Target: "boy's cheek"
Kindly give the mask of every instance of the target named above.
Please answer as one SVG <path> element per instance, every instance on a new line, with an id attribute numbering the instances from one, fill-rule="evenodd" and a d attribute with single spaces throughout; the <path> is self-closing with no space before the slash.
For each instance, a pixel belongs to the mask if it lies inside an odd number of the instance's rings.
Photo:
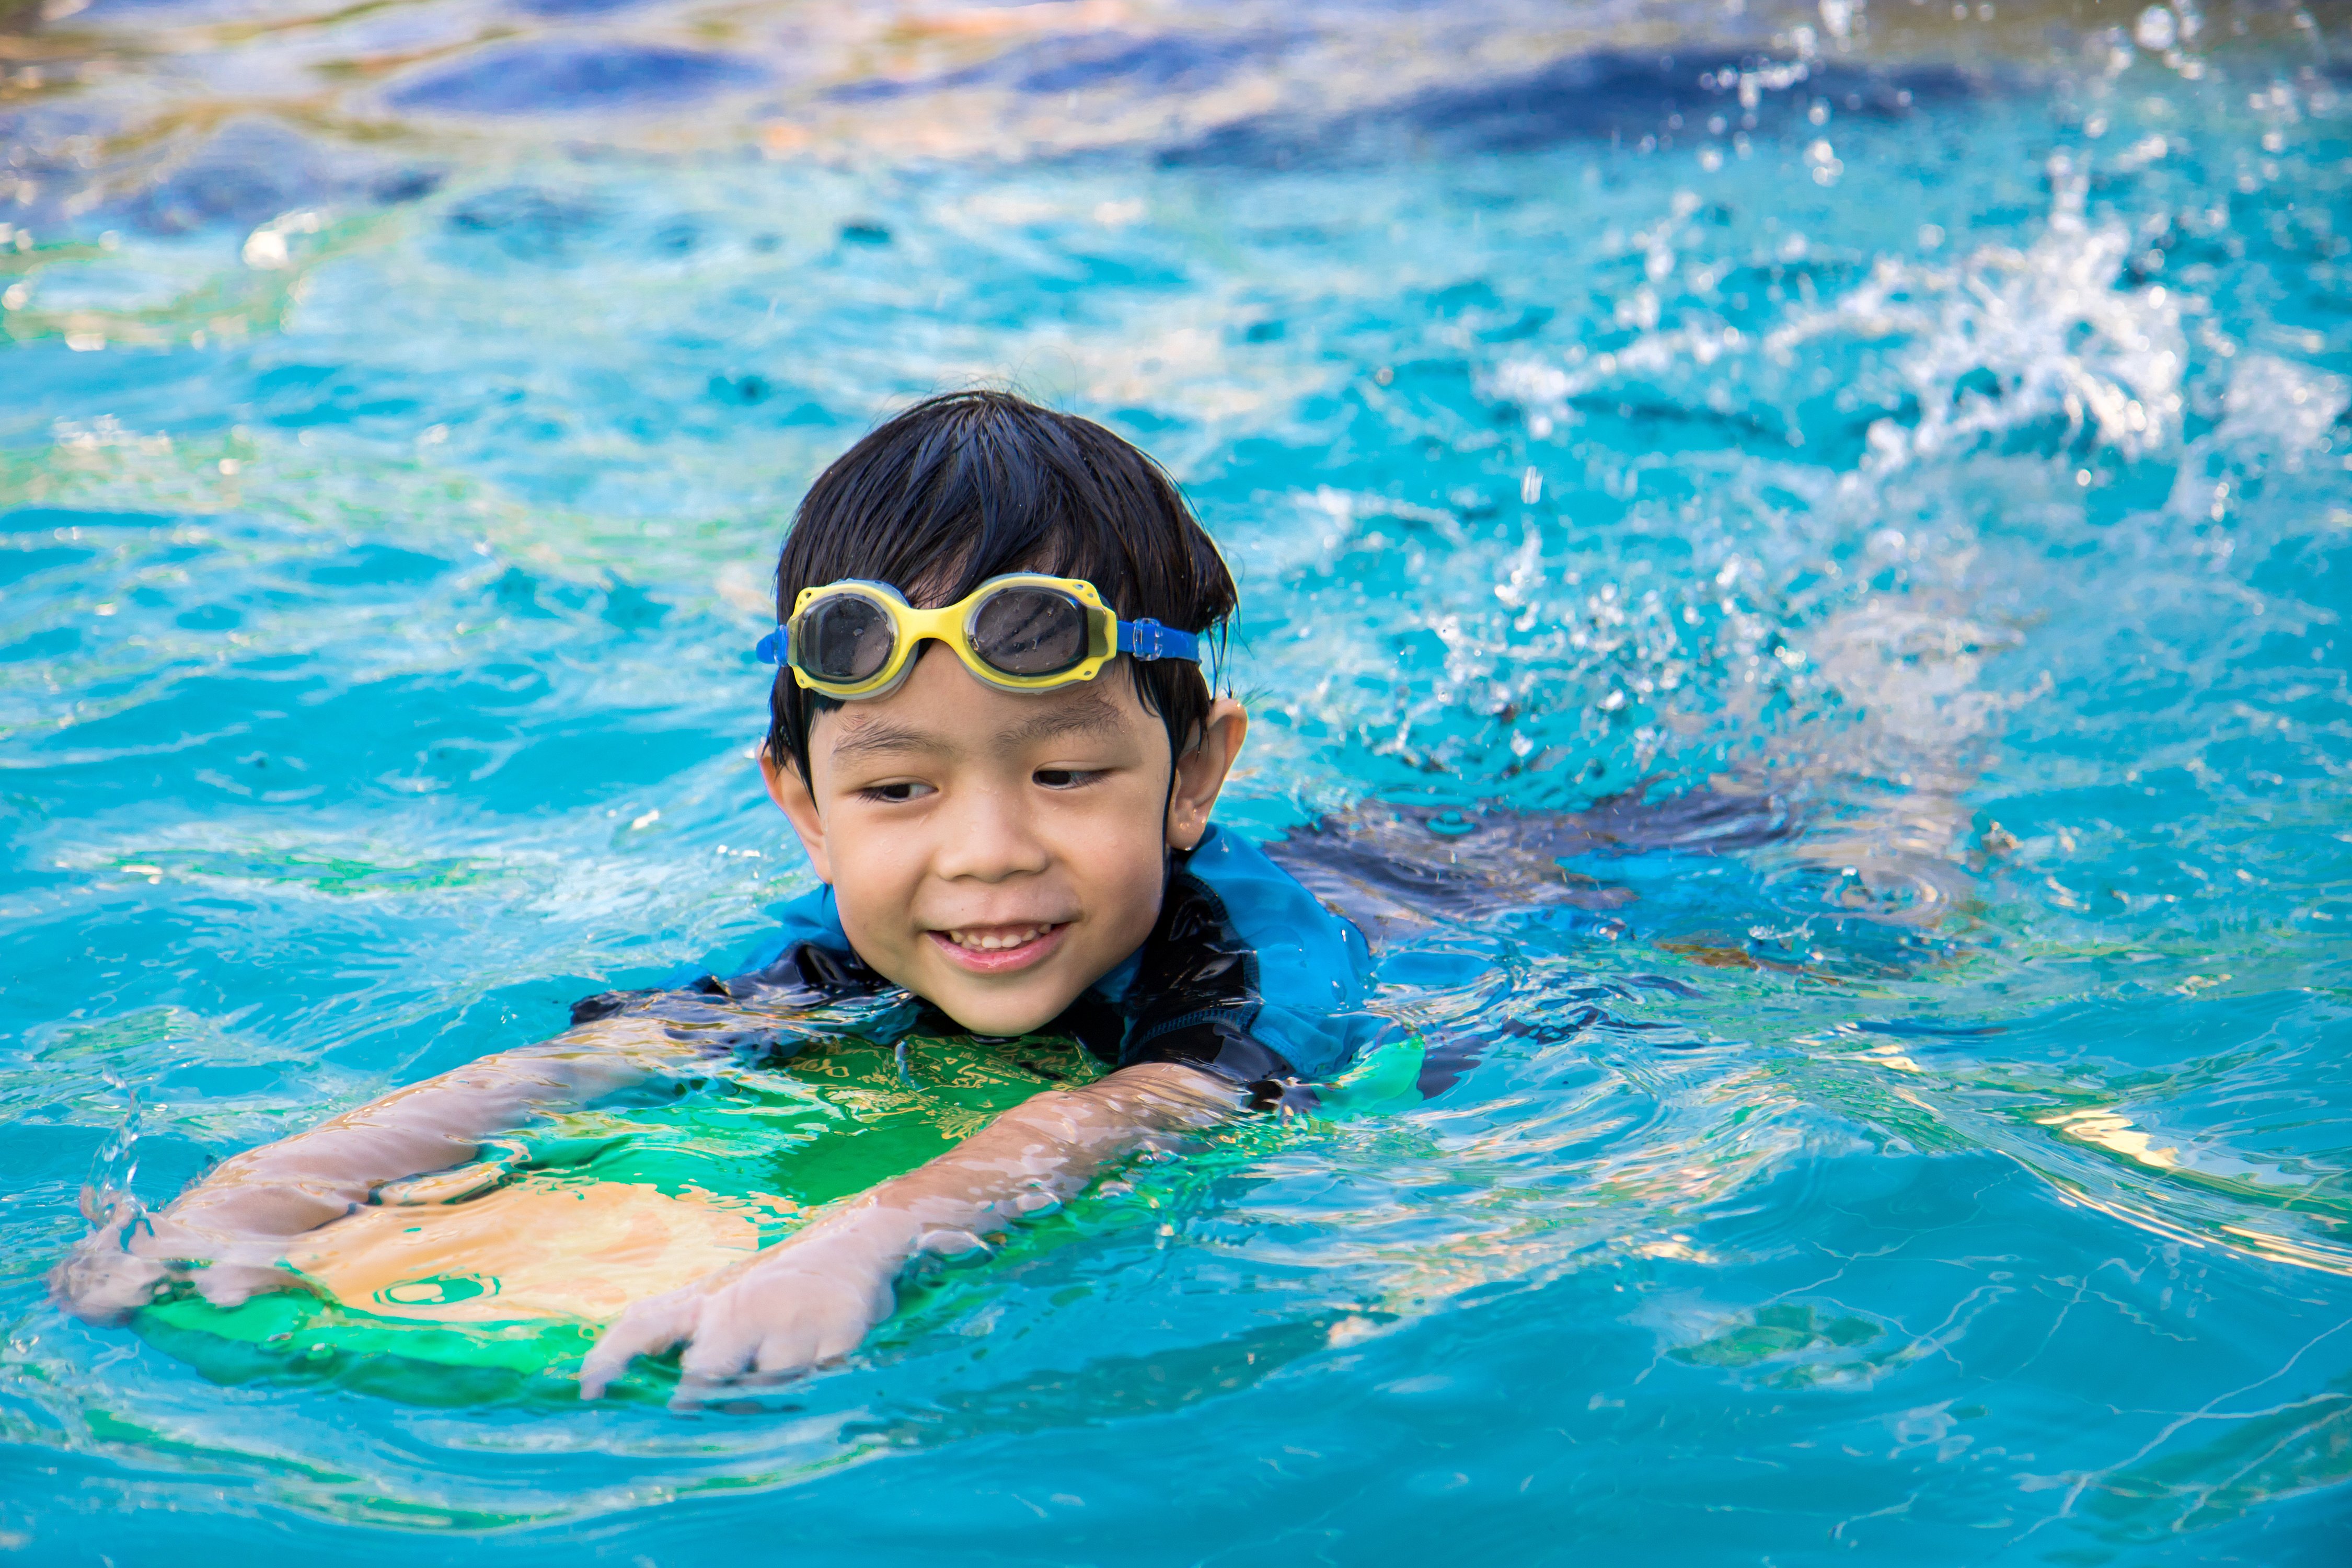
<path id="1" fill-rule="evenodd" d="M 906 947 L 912 926 L 908 913 L 911 900 L 887 886 L 861 876 L 853 868 L 850 874 L 836 880 L 835 886 L 836 907 L 845 932 L 860 950 Z"/>
<path id="2" fill-rule="evenodd" d="M 869 961 L 908 949 L 911 930 L 908 913 L 912 907 L 919 877 L 887 855 L 845 853 L 836 840 L 832 851 L 833 885 L 839 919 L 855 949 Z"/>
<path id="3" fill-rule="evenodd" d="M 904 813 L 896 817 L 881 816 L 869 804 L 860 801 L 831 813 L 826 840 L 829 855 L 842 879 L 853 879 L 865 886 L 884 889 L 919 879 L 929 858 L 927 826 L 907 820 Z"/>

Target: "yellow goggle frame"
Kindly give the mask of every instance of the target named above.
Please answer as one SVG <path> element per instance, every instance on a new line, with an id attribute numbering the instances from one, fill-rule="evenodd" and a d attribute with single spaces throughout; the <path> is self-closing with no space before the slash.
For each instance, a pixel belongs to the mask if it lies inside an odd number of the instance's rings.
<path id="1" fill-rule="evenodd" d="M 903 682 L 924 639 L 937 640 L 951 650 L 973 677 L 996 689 L 1016 692 L 1040 692 L 1090 680 L 1122 650 L 1124 627 L 1088 582 L 1035 574 L 1010 574 L 989 579 L 957 604 L 929 610 L 913 607 L 896 588 L 885 584 L 854 579 L 802 590 L 782 634 L 775 661 L 788 666 L 797 685 L 843 701 L 886 696 Z M 1076 601 L 1084 615 L 1087 637 L 1087 654 L 1076 664 L 1045 675 L 1021 676 L 997 668 L 980 654 L 973 641 L 973 626 L 985 603 L 1006 590 L 1022 588 L 1054 590 Z M 894 641 L 882 666 L 873 676 L 856 682 L 835 681 L 808 673 L 791 655 L 810 607 L 835 595 L 855 595 L 878 605 L 890 623 Z M 1135 623 L 1135 632 L 1149 627 L 1162 638 L 1185 636 L 1150 621 Z M 1171 650 L 1158 657 L 1182 657 Z"/>

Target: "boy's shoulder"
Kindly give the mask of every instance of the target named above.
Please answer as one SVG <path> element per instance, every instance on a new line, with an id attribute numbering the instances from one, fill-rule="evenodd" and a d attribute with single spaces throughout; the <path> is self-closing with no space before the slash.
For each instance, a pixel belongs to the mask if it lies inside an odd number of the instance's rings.
<path id="1" fill-rule="evenodd" d="M 1225 829 L 1213 827 L 1179 868 L 1178 877 L 1193 879 L 1213 895 L 1233 931 L 1255 957 L 1260 994 L 1271 1005 L 1336 1011 L 1358 1006 L 1371 969 L 1371 954 L 1364 935 L 1350 922 L 1332 910 L 1255 842 Z"/>
<path id="2" fill-rule="evenodd" d="M 1139 1026 L 1131 1038 L 1182 1025 L 1235 1027 L 1276 1055 L 1296 1075 L 1311 1079 L 1328 1077 L 1352 1060 L 1384 1026 L 1363 1009 L 1373 964 L 1367 939 L 1250 840 L 1214 827 L 1178 868 L 1145 969 L 1186 976 L 1129 1008 Z"/>

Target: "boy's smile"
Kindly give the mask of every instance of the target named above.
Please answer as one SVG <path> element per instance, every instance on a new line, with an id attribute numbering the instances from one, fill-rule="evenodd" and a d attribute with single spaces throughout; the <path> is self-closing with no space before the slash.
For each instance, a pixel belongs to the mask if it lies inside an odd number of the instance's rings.
<path id="1" fill-rule="evenodd" d="M 1067 921 L 992 926 L 976 925 L 929 933 L 950 959 L 976 973 L 1005 973 L 1024 968 L 1048 955 L 1068 927 Z"/>
<path id="2" fill-rule="evenodd" d="M 925 997 L 974 1033 L 1009 1037 L 1040 1027 L 1143 944 L 1160 915 L 1169 849 L 1194 847 L 1246 726 L 1239 704 L 1221 700 L 1171 782 L 1166 727 L 1139 700 L 1123 659 L 1091 682 L 1043 693 L 1009 693 L 984 685 L 932 645 L 897 692 L 820 713 L 811 729 L 809 780 L 761 755 L 771 792 L 791 817 L 820 876 L 833 885 L 843 927 L 859 956 L 885 977 Z"/>

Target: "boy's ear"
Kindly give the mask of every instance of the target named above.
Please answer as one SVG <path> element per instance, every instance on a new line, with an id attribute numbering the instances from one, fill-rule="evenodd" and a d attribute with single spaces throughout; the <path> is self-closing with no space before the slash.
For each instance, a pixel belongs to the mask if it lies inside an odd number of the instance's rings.
<path id="1" fill-rule="evenodd" d="M 1198 733 L 1196 744 L 1175 759 L 1175 774 L 1168 808 L 1165 840 L 1171 848 L 1188 851 L 1197 847 L 1207 830 L 1211 810 L 1244 744 L 1247 728 L 1246 712 L 1236 700 L 1227 697 L 1215 699 Z"/>
<path id="2" fill-rule="evenodd" d="M 823 822 L 809 787 L 797 767 L 776 759 L 764 742 L 756 754 L 768 793 L 787 816 L 803 845 L 820 880 L 832 883 Z"/>

